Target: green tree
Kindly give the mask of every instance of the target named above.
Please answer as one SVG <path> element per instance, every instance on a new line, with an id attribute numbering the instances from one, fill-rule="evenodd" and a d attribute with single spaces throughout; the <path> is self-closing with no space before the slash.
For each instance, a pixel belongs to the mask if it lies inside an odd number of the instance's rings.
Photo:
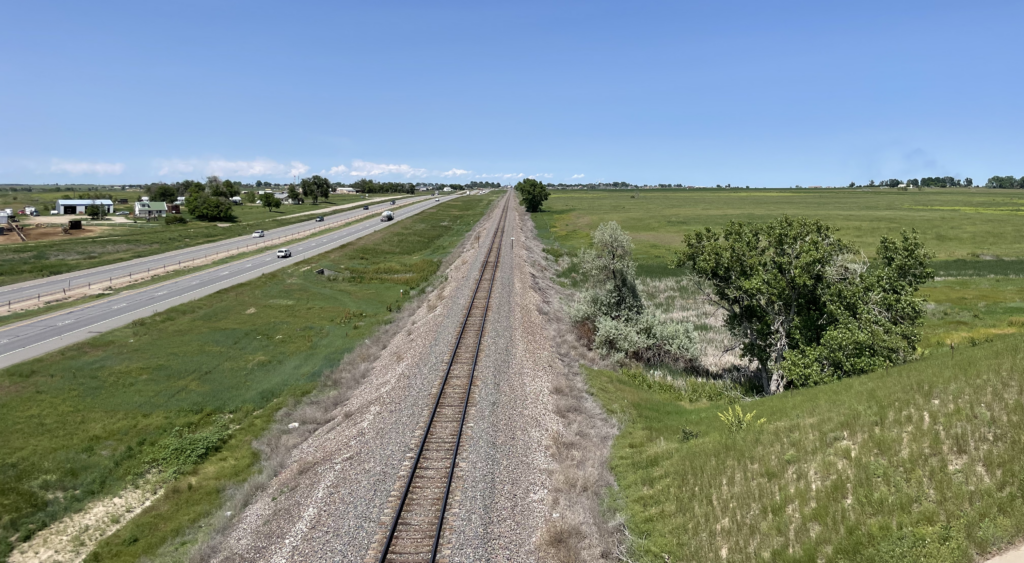
<path id="1" fill-rule="evenodd" d="M 301 184 L 302 190 L 305 195 L 313 199 L 315 205 L 321 199 L 328 200 L 331 192 L 331 184 L 329 180 L 318 175 L 314 175 L 309 178 L 302 179 Z"/>
<path id="2" fill-rule="evenodd" d="M 515 190 L 520 196 L 520 203 L 523 204 L 527 212 L 534 213 L 540 211 L 544 202 L 548 199 L 550 194 L 544 184 L 532 178 L 528 178 L 516 183 Z"/>
<path id="3" fill-rule="evenodd" d="M 819 384 L 904 362 L 914 357 L 924 310 L 922 302 L 914 296 L 918 288 L 933 276 L 927 265 L 930 257 L 915 233 L 902 232 L 900 240 L 882 237 L 877 253 L 879 264 L 870 269 L 860 250 L 836 237 L 834 228 L 816 220 L 785 217 L 762 225 L 732 222 L 719 232 L 709 228 L 685 236 L 684 249 L 675 256 L 674 266 L 689 265 L 710 287 L 709 297 L 726 312 L 726 326 L 742 343 L 743 356 L 756 361 L 764 392 L 775 395 L 788 385 L 803 386 Z"/>
<path id="4" fill-rule="evenodd" d="M 280 208 L 282 204 L 281 200 L 272 193 L 268 193 L 262 195 L 262 205 L 270 211 Z"/>
<path id="5" fill-rule="evenodd" d="M 289 199 L 295 204 L 302 203 L 302 199 L 301 194 L 294 184 L 290 184 L 288 188 L 287 194 Z"/>
<path id="6" fill-rule="evenodd" d="M 221 186 L 224 196 L 230 198 L 239 196 L 241 192 L 241 183 L 228 180 L 224 180 Z"/>
<path id="7" fill-rule="evenodd" d="M 186 198 L 185 203 L 187 209 L 190 214 L 197 219 L 207 221 L 221 221 L 233 219 L 234 217 L 231 202 L 222 197 L 212 197 L 205 192 L 201 187 L 193 187 Z"/>
<path id="8" fill-rule="evenodd" d="M 94 220 L 98 220 L 102 218 L 106 215 L 106 206 L 102 205 L 93 204 L 86 207 L 85 211 L 86 215 L 90 216 Z"/>
<path id="9" fill-rule="evenodd" d="M 1005 189 L 1013 189 L 1018 187 L 1018 181 L 1014 176 L 1010 175 L 1011 176 L 994 176 L 989 178 L 986 184 L 986 188 Z"/>
<path id="10" fill-rule="evenodd" d="M 151 197 L 152 201 L 159 201 L 167 203 L 172 203 L 176 202 L 178 195 L 177 190 L 172 186 L 164 184 L 158 186 L 153 191 Z"/>

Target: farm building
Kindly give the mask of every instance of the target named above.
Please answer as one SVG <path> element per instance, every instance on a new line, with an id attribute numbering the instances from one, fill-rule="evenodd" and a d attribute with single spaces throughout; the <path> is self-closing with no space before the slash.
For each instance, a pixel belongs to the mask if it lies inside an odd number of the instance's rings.
<path id="1" fill-rule="evenodd" d="M 135 203 L 135 217 L 140 218 L 150 218 L 165 217 L 167 213 L 167 205 L 163 202 L 158 202 L 140 201 Z"/>
<path id="2" fill-rule="evenodd" d="M 107 215 L 113 213 L 113 201 L 109 199 L 84 200 L 86 199 L 64 200 L 62 199 L 57 201 L 56 208 L 60 215 L 65 215 L 86 214 L 86 208 L 92 205 L 97 205 L 105 207 Z"/>

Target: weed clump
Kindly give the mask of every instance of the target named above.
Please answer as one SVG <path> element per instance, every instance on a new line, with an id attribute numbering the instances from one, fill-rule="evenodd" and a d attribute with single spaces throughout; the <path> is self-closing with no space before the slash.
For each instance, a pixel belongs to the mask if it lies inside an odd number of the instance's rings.
<path id="1" fill-rule="evenodd" d="M 744 414 L 740 406 L 736 405 L 723 412 L 719 412 L 718 416 L 726 425 L 731 432 L 736 433 L 743 431 L 752 423 L 756 411 L 752 411 L 748 413 Z M 761 418 L 754 424 L 760 425 L 766 422 L 767 419 Z"/>
<path id="2" fill-rule="evenodd" d="M 184 474 L 214 453 L 227 441 L 230 431 L 224 419 L 218 419 L 213 425 L 200 431 L 190 432 L 180 427 L 174 428 L 170 434 L 158 443 L 147 461 L 152 465 L 158 467 L 172 478 Z"/>

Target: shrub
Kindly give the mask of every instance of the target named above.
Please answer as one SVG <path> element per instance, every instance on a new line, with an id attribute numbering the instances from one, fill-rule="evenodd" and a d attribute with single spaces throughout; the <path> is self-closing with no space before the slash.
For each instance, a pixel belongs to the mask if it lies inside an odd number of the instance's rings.
<path id="1" fill-rule="evenodd" d="M 159 442 L 147 461 L 152 465 L 159 467 L 171 477 L 183 474 L 218 450 L 227 439 L 229 435 L 229 429 L 224 419 L 220 419 L 210 427 L 198 432 L 189 432 L 179 427 L 174 429 L 170 435 Z"/>
<path id="2" fill-rule="evenodd" d="M 169 225 L 176 224 L 187 224 L 188 220 L 184 216 L 175 214 L 170 214 L 165 217 L 165 224 Z"/>
<path id="3" fill-rule="evenodd" d="M 632 259 L 632 241 L 614 221 L 599 225 L 592 235 L 593 248 L 582 249 L 577 258 L 580 273 L 586 284 L 569 310 L 570 318 L 582 338 L 592 347 L 612 356 L 617 361 L 629 360 L 646 364 L 688 364 L 696 354 L 696 337 L 691 324 L 670 322 L 649 311 L 640 294 L 635 279 L 635 264 Z"/>

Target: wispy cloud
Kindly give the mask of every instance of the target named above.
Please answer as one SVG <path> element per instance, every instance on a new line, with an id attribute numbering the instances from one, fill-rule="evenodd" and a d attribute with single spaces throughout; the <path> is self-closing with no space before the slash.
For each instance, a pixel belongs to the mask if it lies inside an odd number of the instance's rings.
<path id="1" fill-rule="evenodd" d="M 251 177 L 258 176 L 267 177 L 300 176 L 308 172 L 309 167 L 301 162 L 297 161 L 291 161 L 289 166 L 270 159 L 240 160 L 226 160 L 222 159 L 206 160 L 190 159 L 192 160 L 171 159 L 158 161 L 159 175 L 180 175 L 197 173 L 227 177 Z"/>
<path id="2" fill-rule="evenodd" d="M 579 179 L 584 177 L 584 174 L 575 174 L 569 179 Z"/>
<path id="3" fill-rule="evenodd" d="M 392 164 L 376 163 L 359 160 L 353 160 L 351 168 L 348 174 L 351 176 L 365 176 L 367 177 L 389 175 L 396 175 L 403 176 L 407 178 L 414 177 L 420 177 L 428 175 L 428 171 L 425 169 L 412 167 L 406 164 Z"/>
<path id="4" fill-rule="evenodd" d="M 424 168 L 416 168 L 406 164 L 375 163 L 356 159 L 352 161 L 350 166 L 338 165 L 331 168 L 326 174 L 335 177 L 340 176 L 361 177 L 397 176 L 407 178 L 441 177 L 446 178 L 456 178 L 471 174 L 471 171 L 452 167 L 448 171 L 432 170 Z"/>
<path id="5" fill-rule="evenodd" d="M 548 173 L 541 173 L 537 174 L 533 174 L 527 177 L 535 179 L 540 178 L 552 178 L 553 176 L 552 174 Z"/>
<path id="6" fill-rule="evenodd" d="M 482 174 L 475 176 L 478 178 L 485 179 L 485 178 L 508 179 L 518 179 L 526 177 L 526 175 L 522 173 L 507 173 L 505 174 L 499 173 L 497 174 Z"/>
<path id="7" fill-rule="evenodd" d="M 119 175 L 124 171 L 125 165 L 121 163 L 91 162 L 58 160 L 54 159 L 50 167 L 51 172 L 64 173 L 75 175 L 87 174 L 102 175 Z"/>

